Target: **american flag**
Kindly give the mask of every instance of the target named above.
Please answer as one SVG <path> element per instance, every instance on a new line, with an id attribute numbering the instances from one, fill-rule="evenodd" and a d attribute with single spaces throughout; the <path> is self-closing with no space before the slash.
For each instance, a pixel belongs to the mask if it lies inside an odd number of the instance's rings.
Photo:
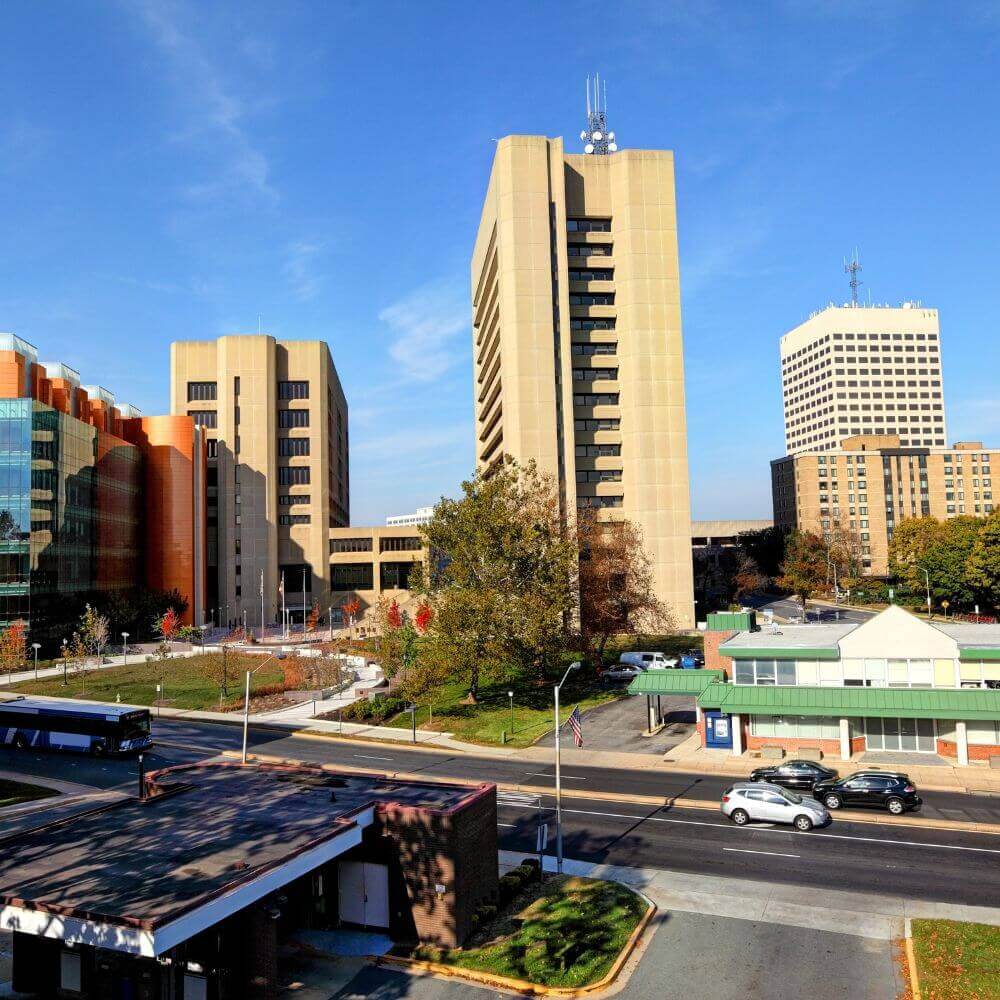
<path id="1" fill-rule="evenodd" d="M 579 706 L 576 705 L 568 719 L 568 723 L 573 732 L 575 746 L 579 748 L 583 746 L 582 725 L 582 721 L 581 714 L 579 710 Z"/>

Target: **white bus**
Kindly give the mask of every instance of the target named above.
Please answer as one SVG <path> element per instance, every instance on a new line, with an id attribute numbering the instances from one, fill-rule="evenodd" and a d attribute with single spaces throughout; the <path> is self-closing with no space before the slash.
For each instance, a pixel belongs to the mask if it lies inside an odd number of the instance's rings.
<path id="1" fill-rule="evenodd" d="M 119 705 L 79 702 L 59 702 L 22 696 L 0 703 L 0 745 L 16 749 L 63 750 L 90 753 L 96 756 L 134 753 L 152 746 L 149 709 Z"/>

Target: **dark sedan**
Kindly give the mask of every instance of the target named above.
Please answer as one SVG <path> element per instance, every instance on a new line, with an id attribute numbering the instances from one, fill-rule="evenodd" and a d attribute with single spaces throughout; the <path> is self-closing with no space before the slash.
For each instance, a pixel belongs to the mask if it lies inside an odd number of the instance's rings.
<path id="1" fill-rule="evenodd" d="M 909 777 L 904 773 L 879 771 L 859 771 L 843 779 L 817 782 L 813 789 L 813 795 L 832 811 L 842 807 L 873 807 L 887 809 L 892 815 L 901 815 L 908 810 L 920 809 L 922 801 Z"/>
<path id="2" fill-rule="evenodd" d="M 791 760 L 771 766 L 758 768 L 750 774 L 750 780 L 777 784 L 790 789 L 811 792 L 818 781 L 836 780 L 839 776 L 838 772 L 813 761 L 807 760 Z"/>

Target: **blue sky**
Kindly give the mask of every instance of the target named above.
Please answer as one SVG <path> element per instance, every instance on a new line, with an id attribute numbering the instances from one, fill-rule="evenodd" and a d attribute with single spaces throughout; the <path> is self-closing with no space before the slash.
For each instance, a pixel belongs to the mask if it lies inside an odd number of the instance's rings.
<path id="1" fill-rule="evenodd" d="M 819 306 L 847 295 L 841 260 L 859 246 L 865 285 L 876 301 L 920 300 L 941 310 L 945 390 L 950 436 L 1000 442 L 998 295 L 1000 264 L 1000 8 L 993 2 L 949 4 L 804 0 L 617 3 L 568 2 L 234 3 L 11 0 L 0 7 L 0 219 L 0 326 L 36 343 L 43 360 L 61 359 L 149 413 L 166 411 L 169 341 L 262 329 L 282 338 L 327 338 L 349 397 L 352 427 L 352 512 L 355 523 L 377 521 L 451 493 L 473 465 L 468 263 L 496 137 L 515 132 L 566 136 L 571 151 L 583 122 L 584 78 L 596 70 L 608 81 L 609 120 L 621 146 L 676 150 L 693 511 L 696 517 L 770 516 L 768 461 L 782 452 L 777 338 Z"/>

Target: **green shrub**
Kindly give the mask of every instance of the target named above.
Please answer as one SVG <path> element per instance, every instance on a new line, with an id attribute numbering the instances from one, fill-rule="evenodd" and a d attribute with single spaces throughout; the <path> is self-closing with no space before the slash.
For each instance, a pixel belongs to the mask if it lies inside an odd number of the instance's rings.
<path id="1" fill-rule="evenodd" d="M 480 925 L 487 924 L 495 918 L 498 912 L 497 906 L 491 904 L 487 904 L 479 908 L 478 914 Z"/>

